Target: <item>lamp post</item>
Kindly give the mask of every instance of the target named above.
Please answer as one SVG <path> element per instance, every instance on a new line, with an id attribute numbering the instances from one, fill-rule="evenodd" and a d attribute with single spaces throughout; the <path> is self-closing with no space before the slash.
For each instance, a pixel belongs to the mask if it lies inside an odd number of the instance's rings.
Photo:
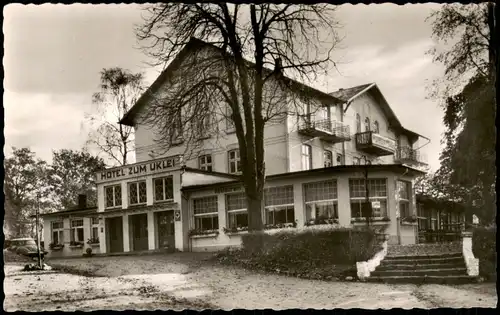
<path id="1" fill-rule="evenodd" d="M 40 250 L 40 242 L 39 225 L 40 199 L 40 193 L 38 193 L 37 195 L 37 199 L 36 218 L 36 228 L 37 244 L 38 262 L 38 266 L 41 268 L 39 269 L 43 268 L 42 263 L 41 255 Z"/>

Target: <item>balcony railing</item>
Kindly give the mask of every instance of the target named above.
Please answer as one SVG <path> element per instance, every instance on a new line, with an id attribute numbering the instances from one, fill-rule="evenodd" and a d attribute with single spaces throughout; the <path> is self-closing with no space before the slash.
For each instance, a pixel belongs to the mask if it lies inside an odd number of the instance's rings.
<path id="1" fill-rule="evenodd" d="M 423 155 L 417 150 L 413 149 L 409 147 L 398 147 L 395 156 L 396 163 L 397 162 L 415 164 L 426 164 L 426 160 L 424 155 Z"/>
<path id="2" fill-rule="evenodd" d="M 299 122 L 299 132 L 306 135 L 314 137 L 318 137 L 323 140 L 335 143 L 337 142 L 350 141 L 351 138 L 349 126 L 341 122 L 329 120 L 328 119 L 318 120 L 314 119 L 311 114 L 301 115 Z"/>
<path id="3" fill-rule="evenodd" d="M 391 155 L 395 153 L 396 149 L 396 141 L 382 136 L 372 131 L 365 131 L 367 132 L 357 133 L 356 136 L 356 143 L 357 149 L 365 152 L 371 154 L 379 156 Z"/>

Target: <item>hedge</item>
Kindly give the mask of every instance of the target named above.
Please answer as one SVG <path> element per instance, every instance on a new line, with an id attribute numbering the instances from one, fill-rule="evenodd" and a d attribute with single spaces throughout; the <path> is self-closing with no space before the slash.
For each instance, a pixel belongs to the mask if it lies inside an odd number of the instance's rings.
<path id="1" fill-rule="evenodd" d="M 478 227 L 473 230 L 472 246 L 473 250 L 474 256 L 479 259 L 479 271 L 481 276 L 488 280 L 496 280 L 497 253 L 496 252 L 496 227 L 490 228 L 482 227 Z"/>
<path id="2" fill-rule="evenodd" d="M 242 239 L 242 245 L 243 251 L 250 255 L 264 256 L 268 259 L 279 264 L 293 265 L 302 261 L 316 261 L 321 264 L 325 263 L 336 264 L 353 264 L 358 261 L 363 261 L 371 258 L 378 248 L 373 248 L 376 244 L 376 236 L 374 231 L 365 229 L 364 230 L 346 229 L 338 229 L 334 230 L 318 230 L 284 231 L 271 235 L 265 233 L 251 234 L 244 235 Z"/>

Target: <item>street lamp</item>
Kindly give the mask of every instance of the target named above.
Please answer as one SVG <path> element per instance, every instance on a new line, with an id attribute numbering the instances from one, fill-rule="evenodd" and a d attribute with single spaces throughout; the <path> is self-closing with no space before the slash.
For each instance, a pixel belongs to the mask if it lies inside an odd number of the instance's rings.
<path id="1" fill-rule="evenodd" d="M 40 250 L 40 243 L 39 224 L 40 200 L 41 194 L 39 193 L 37 193 L 37 198 L 36 217 L 36 227 L 37 245 L 38 261 L 38 265 L 40 268 L 41 269 L 43 268 L 42 263 L 41 255 Z"/>

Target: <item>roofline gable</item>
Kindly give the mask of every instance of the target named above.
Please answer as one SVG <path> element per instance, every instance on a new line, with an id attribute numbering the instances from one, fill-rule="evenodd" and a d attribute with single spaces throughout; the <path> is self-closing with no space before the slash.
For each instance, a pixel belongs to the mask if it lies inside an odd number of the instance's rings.
<path id="1" fill-rule="evenodd" d="M 191 50 L 203 47 L 211 47 L 223 51 L 219 47 L 196 38 L 192 37 L 188 43 L 183 47 L 172 61 L 160 74 L 150 86 L 141 96 L 128 112 L 119 120 L 119 123 L 130 126 L 134 126 L 134 119 L 137 114 L 143 107 L 146 103 L 149 97 L 153 94 L 163 85 L 165 81 L 176 67 L 178 67 Z M 293 85 L 298 87 L 298 90 L 313 92 L 322 98 L 331 100 L 336 103 L 340 104 L 344 102 L 334 96 L 288 77 L 284 76 L 283 78 Z M 246 62 L 253 66 L 256 64 L 245 59 Z M 267 68 L 264 68 L 264 71 L 273 71 Z"/>

